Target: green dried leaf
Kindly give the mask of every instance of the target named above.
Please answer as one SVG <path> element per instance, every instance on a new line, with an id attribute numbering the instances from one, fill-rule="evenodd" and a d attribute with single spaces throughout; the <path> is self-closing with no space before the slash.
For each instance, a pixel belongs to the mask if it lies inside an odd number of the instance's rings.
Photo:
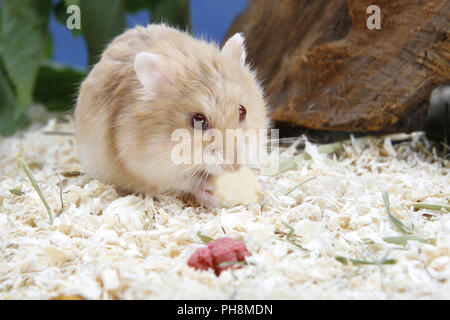
<path id="1" fill-rule="evenodd" d="M 348 258 L 341 256 L 336 256 L 335 259 L 341 263 L 345 265 L 349 265 L 349 262 L 355 265 L 389 265 L 397 263 L 397 260 L 393 259 L 387 259 L 386 253 L 384 257 L 379 260 L 375 261 L 362 260 L 358 259 Z M 389 252 L 388 250 L 387 255 Z"/>
<path id="2" fill-rule="evenodd" d="M 367 238 L 363 239 L 362 238 L 362 243 L 367 245 L 371 245 L 376 243 L 372 240 Z"/>
<path id="3" fill-rule="evenodd" d="M 403 236 L 399 236 L 385 237 L 383 239 L 384 241 L 390 243 L 399 245 L 403 245 L 407 243 L 408 241 L 413 240 L 425 243 L 431 243 L 432 241 L 416 235 L 401 235 Z"/>
<path id="4" fill-rule="evenodd" d="M 381 264 L 385 265 L 389 265 L 396 264 L 397 262 L 397 260 L 395 259 L 385 259 L 387 260 L 383 260 Z"/>
<path id="5" fill-rule="evenodd" d="M 213 241 L 214 241 L 214 239 L 204 235 L 199 231 L 198 230 L 197 235 L 201 240 L 203 243 L 207 243 Z"/>
<path id="6" fill-rule="evenodd" d="M 300 183 L 292 188 L 285 194 L 286 196 L 290 194 L 295 190 L 306 183 L 318 177 L 314 176 L 310 178 L 309 178 L 306 180 Z"/>
<path id="7" fill-rule="evenodd" d="M 9 191 L 9 192 L 15 195 L 20 196 L 24 195 L 26 193 L 22 191 L 17 189 L 12 189 L 10 190 Z"/>
<path id="8" fill-rule="evenodd" d="M 450 206 L 438 204 L 417 203 L 412 203 L 412 205 L 414 208 L 415 209 L 427 209 L 440 211 L 440 210 L 444 209 L 450 212 Z"/>
<path id="9" fill-rule="evenodd" d="M 299 248 L 304 251 L 309 251 L 309 250 L 303 247 L 295 241 L 291 239 L 292 235 L 293 235 L 295 230 L 294 229 L 292 226 L 285 222 L 281 222 L 288 228 L 289 228 L 289 232 L 287 233 L 286 238 L 285 240 L 291 244 Z"/>
<path id="10" fill-rule="evenodd" d="M 391 213 L 390 208 L 389 198 L 389 194 L 386 190 L 382 192 L 382 197 L 389 217 L 392 223 L 396 226 L 399 231 L 406 235 L 408 235 L 412 234 L 412 228 L 409 228 L 405 226 L 403 222 Z"/>
<path id="11" fill-rule="evenodd" d="M 47 210 L 49 216 L 50 222 L 50 224 L 53 224 L 53 216 L 49 205 L 41 189 L 40 188 L 31 172 L 31 171 L 26 163 L 23 158 L 23 152 L 22 150 L 22 155 L 19 155 L 16 159 L 18 163 L 18 166 L 22 168 L 29 179 L 32 185 L 38 194 L 40 198 Z"/>
<path id="12" fill-rule="evenodd" d="M 62 172 L 61 175 L 63 175 L 63 176 L 68 178 L 81 176 L 84 175 L 84 174 L 79 171 L 64 171 L 66 172 Z"/>
<path id="13" fill-rule="evenodd" d="M 345 265 L 348 265 L 350 261 L 352 264 L 359 265 L 376 265 L 376 263 L 371 261 L 362 260 L 350 258 L 346 258 L 341 256 L 336 256 L 335 259 Z"/>
<path id="14" fill-rule="evenodd" d="M 340 256 L 335 256 L 335 259 L 341 263 L 345 265 L 348 265 L 348 259 L 344 257 Z"/>
<path id="15" fill-rule="evenodd" d="M 223 262 L 219 264 L 219 267 L 224 268 L 230 266 L 243 266 L 248 265 L 248 263 L 244 261 L 236 261 L 232 262 Z"/>
<path id="16" fill-rule="evenodd" d="M 289 233 L 287 233 L 286 241 L 287 240 L 289 240 L 292 235 L 293 235 L 295 230 L 292 226 L 287 223 L 283 221 L 282 224 L 285 225 L 288 229 L 289 227 Z"/>
<path id="17" fill-rule="evenodd" d="M 283 173 L 296 168 L 297 166 L 297 164 L 294 158 L 290 159 L 289 159 L 280 163 L 276 172 L 272 174 L 268 174 L 268 176 L 277 176 Z"/>

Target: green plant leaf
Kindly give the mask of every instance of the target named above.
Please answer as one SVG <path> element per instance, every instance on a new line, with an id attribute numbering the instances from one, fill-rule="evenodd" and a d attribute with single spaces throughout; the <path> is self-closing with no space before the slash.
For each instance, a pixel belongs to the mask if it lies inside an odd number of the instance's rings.
<path id="1" fill-rule="evenodd" d="M 160 1 L 150 0 L 126 0 L 125 3 L 127 12 L 131 12 L 133 13 L 137 12 L 141 10 L 152 10 L 156 3 Z"/>
<path id="2" fill-rule="evenodd" d="M 64 0 L 64 2 L 67 8 L 68 7 L 72 5 L 78 5 L 79 7 L 80 3 L 80 0 Z"/>
<path id="3" fill-rule="evenodd" d="M 0 56 L 2 53 L 2 15 L 0 11 Z M 0 4 L 0 9 L 1 7 L 1 2 Z"/>
<path id="4" fill-rule="evenodd" d="M 45 105 L 48 110 L 55 111 L 65 111 L 73 109 L 79 86 L 87 73 L 83 71 L 72 67 L 66 66 L 50 61 L 44 60 L 40 68 L 34 92 L 34 96 L 35 100 Z"/>
<path id="5" fill-rule="evenodd" d="M 47 35 L 46 39 L 43 58 L 46 59 L 51 59 L 53 55 L 54 47 L 53 36 L 50 34 Z"/>
<path id="6" fill-rule="evenodd" d="M 53 11 L 55 15 L 56 20 L 65 25 L 67 20 L 67 15 L 66 11 L 67 7 L 65 1 L 59 0 L 53 7 Z"/>
<path id="7" fill-rule="evenodd" d="M 166 1 L 162 1 L 153 9 L 152 14 L 152 22 L 163 22 L 167 23 L 172 26 L 182 29 L 190 31 L 192 30 L 191 18 L 190 13 L 190 0 L 170 0 Z"/>
<path id="8" fill-rule="evenodd" d="M 192 30 L 191 24 L 190 9 L 190 0 L 165 0 L 158 2 L 152 11 L 152 22 L 157 23 L 164 22 L 172 26 L 177 27 L 183 29 Z"/>
<path id="9" fill-rule="evenodd" d="M 51 6 L 51 0 L 2 0 L 2 44 L 3 42 L 2 54 L 5 68 L 16 90 L 17 103 L 15 109 L 15 118 L 18 119 L 23 112 L 32 102 L 32 93 L 42 57 L 43 57 L 47 43 L 49 14 Z"/>
<path id="10" fill-rule="evenodd" d="M 21 115 L 18 119 L 14 119 L 14 113 L 16 105 L 16 101 L 12 90 L 2 70 L 0 60 L 0 135 L 4 135 L 7 136 L 12 134 L 18 129 L 27 126 L 29 122 L 25 115 Z"/>
<path id="11" fill-rule="evenodd" d="M 117 35 L 124 31 L 126 24 L 126 12 L 124 2 L 121 0 L 80 0 L 81 18 L 81 30 L 87 43 L 89 54 L 89 60 L 91 65 L 95 64 L 99 59 L 102 52 L 108 43 Z"/>

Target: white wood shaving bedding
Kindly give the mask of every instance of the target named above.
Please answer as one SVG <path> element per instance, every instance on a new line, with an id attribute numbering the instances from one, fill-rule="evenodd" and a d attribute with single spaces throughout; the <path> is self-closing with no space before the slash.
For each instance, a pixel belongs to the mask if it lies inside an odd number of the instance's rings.
<path id="1" fill-rule="evenodd" d="M 448 164 L 444 167 L 440 161 L 424 161 L 425 156 L 414 149 L 412 141 L 393 147 L 389 140 L 372 140 L 368 143 L 355 142 L 337 155 L 328 156 L 318 153 L 314 144 L 307 144 L 306 150 L 312 159 L 301 163 L 298 170 L 289 171 L 277 177 L 265 177 L 267 196 L 264 206 L 241 207 L 211 210 L 190 207 L 169 195 L 152 200 L 151 196 L 133 195 L 120 198 L 114 188 L 83 176 L 67 178 L 62 177 L 64 208 L 51 226 L 45 207 L 23 172 L 6 177 L 16 166 L 15 158 L 23 145 L 27 160 L 55 215 L 60 208 L 58 172 L 81 169 L 77 160 L 74 137 L 69 136 L 43 135 L 44 131 L 73 131 L 73 123 L 61 124 L 52 119 L 44 128 L 34 128 L 10 138 L 1 138 L 0 146 L 0 299 L 46 299 L 66 295 L 78 295 L 90 299 L 385 299 L 450 299 L 450 213 L 422 209 L 414 211 L 410 203 L 418 201 L 448 205 L 450 194 L 450 177 Z M 197 271 L 187 265 L 189 256 L 203 245 L 197 235 L 198 231 L 213 238 L 228 236 L 245 242 L 252 256 L 247 260 L 252 263 L 240 269 L 225 271 L 217 278 L 213 271 Z M 382 237 L 402 235 L 389 220 L 381 195 L 384 190 L 389 191 L 392 211 L 408 225 L 414 224 L 414 232 L 422 237 L 435 239 L 433 244 L 411 241 L 404 246 L 385 243 Z M 389 257 L 398 261 L 395 265 L 345 265 L 336 260 L 336 256 L 373 261 L 381 257 L 390 248 L 404 248 L 391 250 Z M 294 228 L 293 241 L 308 250 L 304 250 L 285 240 L 289 225 Z M 317 177 L 284 196 L 285 192 L 311 176 Z M 24 195 L 11 194 L 10 189 L 22 190 Z M 377 244 L 368 244 L 362 239 L 369 239 Z M 407 205 L 407 214 L 402 208 Z"/>

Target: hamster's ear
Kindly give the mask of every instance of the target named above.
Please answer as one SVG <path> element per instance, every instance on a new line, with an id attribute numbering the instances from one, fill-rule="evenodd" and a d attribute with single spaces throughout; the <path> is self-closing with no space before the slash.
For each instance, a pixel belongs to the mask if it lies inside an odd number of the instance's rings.
<path id="1" fill-rule="evenodd" d="M 246 55 L 245 44 L 245 40 L 242 34 L 243 33 L 236 33 L 236 34 L 227 40 L 222 49 L 222 53 L 226 55 L 234 60 L 239 61 L 242 66 L 246 65 L 245 64 Z"/>
<path id="2" fill-rule="evenodd" d="M 163 84 L 169 82 L 168 77 L 163 73 L 164 67 L 163 62 L 159 56 L 148 52 L 141 52 L 136 55 L 134 63 L 134 69 L 136 73 L 139 80 L 144 87 L 153 92 L 159 88 Z"/>

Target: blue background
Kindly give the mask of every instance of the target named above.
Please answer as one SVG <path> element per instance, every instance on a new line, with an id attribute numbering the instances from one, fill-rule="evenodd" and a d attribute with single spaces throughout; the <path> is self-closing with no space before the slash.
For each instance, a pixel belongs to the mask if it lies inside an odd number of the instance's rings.
<path id="1" fill-rule="evenodd" d="M 248 4 L 248 0 L 190 0 L 190 6 L 193 31 L 196 36 L 203 36 L 219 43 L 222 41 L 227 31 L 236 17 L 245 10 Z M 55 61 L 85 69 L 88 65 L 88 56 L 86 44 L 82 36 L 75 38 L 67 27 L 59 22 L 52 15 L 49 28 L 54 41 L 54 47 L 53 58 Z M 132 15 L 127 15 L 127 21 L 128 27 L 132 27 L 136 25 L 146 25 L 150 20 L 150 13 L 147 11 L 141 11 Z"/>

